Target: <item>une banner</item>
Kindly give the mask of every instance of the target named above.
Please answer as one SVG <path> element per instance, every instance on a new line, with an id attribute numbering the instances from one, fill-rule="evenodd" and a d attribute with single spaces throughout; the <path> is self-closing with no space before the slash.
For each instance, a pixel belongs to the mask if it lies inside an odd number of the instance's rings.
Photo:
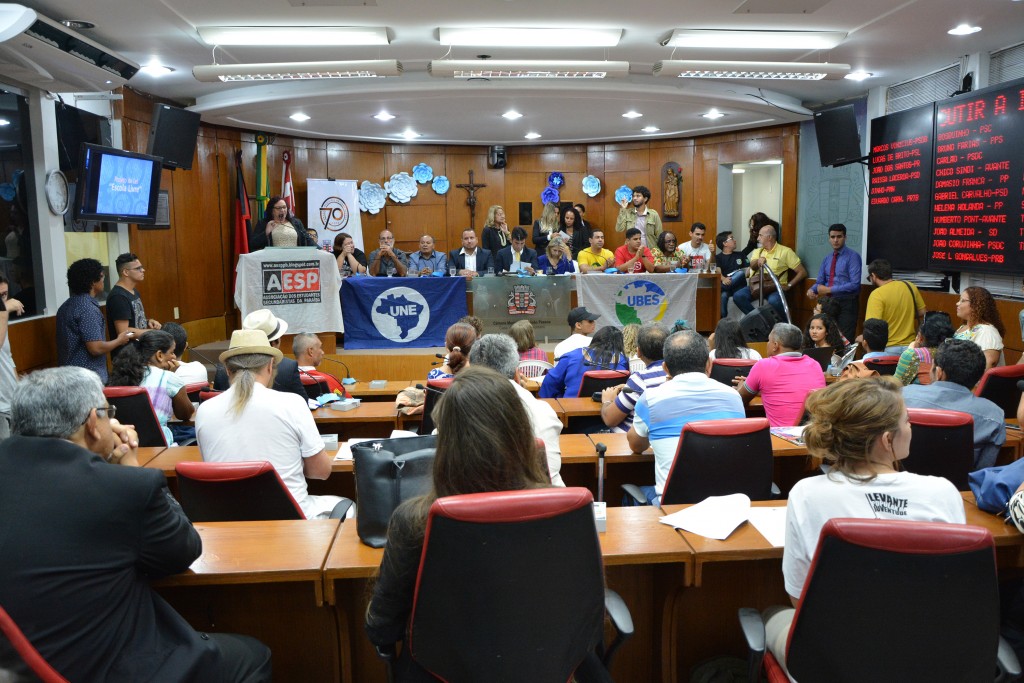
<path id="1" fill-rule="evenodd" d="M 350 277 L 343 280 L 341 290 L 341 305 L 344 315 L 345 349 L 417 348 L 444 347 L 447 328 L 467 314 L 465 277 L 445 278 L 424 277 L 418 278 Z"/>

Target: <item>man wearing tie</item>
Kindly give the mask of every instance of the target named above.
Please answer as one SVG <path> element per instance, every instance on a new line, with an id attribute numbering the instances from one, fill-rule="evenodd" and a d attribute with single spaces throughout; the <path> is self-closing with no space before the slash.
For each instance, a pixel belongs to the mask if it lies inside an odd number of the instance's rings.
<path id="1" fill-rule="evenodd" d="M 527 233 L 522 227 L 516 227 L 511 232 L 511 239 L 510 244 L 497 252 L 496 259 L 498 272 L 518 272 L 523 271 L 533 275 L 536 269 L 538 256 L 536 251 L 526 246 Z"/>
<path id="2" fill-rule="evenodd" d="M 808 299 L 815 300 L 822 296 L 830 296 L 839 306 L 840 313 L 837 323 L 845 339 L 854 339 L 856 335 L 856 324 L 858 316 L 860 283 L 861 279 L 862 265 L 860 254 L 845 246 L 847 230 L 845 224 L 834 224 L 829 227 L 828 236 L 834 253 L 822 260 L 815 284 L 807 292 Z"/>

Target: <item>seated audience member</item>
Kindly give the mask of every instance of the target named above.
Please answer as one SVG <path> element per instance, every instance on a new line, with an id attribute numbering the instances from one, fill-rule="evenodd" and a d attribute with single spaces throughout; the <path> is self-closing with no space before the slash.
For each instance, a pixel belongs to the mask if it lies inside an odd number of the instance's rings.
<path id="1" fill-rule="evenodd" d="M 1002 336 L 1005 329 L 994 300 L 990 293 L 983 287 L 972 286 L 964 289 L 956 306 L 957 317 L 965 322 L 957 330 L 954 338 L 972 341 L 980 347 L 986 357 L 986 369 L 1004 364 Z"/>
<path id="2" fill-rule="evenodd" d="M 368 273 L 372 276 L 385 276 L 396 275 L 400 277 L 406 275 L 408 270 L 408 255 L 403 251 L 394 247 L 395 240 L 392 232 L 388 229 L 384 229 L 379 234 L 378 242 L 379 248 L 370 253 L 368 260 Z"/>
<path id="3" fill-rule="evenodd" d="M 127 329 L 123 331 L 113 340 L 107 341 L 105 331 L 104 317 L 96 297 L 103 292 L 105 275 L 104 266 L 94 259 L 86 258 L 73 262 L 67 272 L 67 280 L 71 296 L 58 308 L 56 316 L 57 355 L 58 365 L 82 367 L 94 371 L 104 383 L 108 378 L 106 354 L 128 343 L 136 335 Z"/>
<path id="4" fill-rule="evenodd" d="M 562 237 L 556 236 L 548 242 L 545 252 L 537 258 L 538 271 L 550 275 L 557 275 L 577 273 L 576 265 L 572 258 L 572 251 Z"/>
<path id="5" fill-rule="evenodd" d="M 208 383 L 208 373 L 205 365 L 199 361 L 184 362 L 176 359 L 172 364 L 174 374 L 185 384 L 204 382 Z M 179 359 L 189 348 L 187 341 L 187 332 L 179 323 L 169 322 L 163 325 L 161 329 L 169 334 L 174 338 L 175 346 L 175 354 Z"/>
<path id="6" fill-rule="evenodd" d="M 930 366 L 933 362 L 935 352 L 938 346 L 947 339 L 953 336 L 954 332 L 948 315 L 943 312 L 930 312 L 926 316 L 914 342 L 901 353 L 895 376 L 904 386 L 920 383 L 919 376 L 920 367 L 922 363 Z"/>
<path id="7" fill-rule="evenodd" d="M 721 318 L 728 317 L 728 301 L 735 293 L 746 286 L 745 273 L 744 269 L 748 262 L 744 253 L 736 251 L 737 243 L 731 231 L 719 232 L 716 238 L 716 244 L 720 251 L 716 257 L 717 263 L 721 273 Z"/>
<path id="8" fill-rule="evenodd" d="M 886 350 L 889 333 L 888 323 L 884 320 L 880 319 L 868 319 L 864 321 L 861 337 L 861 345 L 865 352 L 861 360 L 869 360 L 880 357 L 890 355 Z"/>
<path id="9" fill-rule="evenodd" d="M 168 445 L 173 446 L 178 439 L 182 440 L 194 437 L 194 428 L 177 425 L 175 431 L 168 427 L 168 420 L 173 416 L 181 420 L 190 420 L 195 410 L 184 389 L 185 383 L 173 373 L 173 369 L 176 358 L 174 337 L 162 330 L 151 330 L 124 347 L 115 359 L 108 386 L 140 386 L 146 389 Z"/>
<path id="10" fill-rule="evenodd" d="M 613 432 L 628 433 L 633 421 L 633 415 L 636 403 L 647 389 L 659 386 L 669 379 L 663 367 L 664 344 L 669 330 L 657 323 L 647 323 L 639 327 L 637 342 L 637 353 L 645 368 L 632 373 L 625 384 L 605 389 L 602 393 L 601 419 Z"/>
<path id="11" fill-rule="evenodd" d="M 364 252 L 356 248 L 352 236 L 346 233 L 339 233 L 335 238 L 333 246 L 333 252 L 338 262 L 339 274 L 342 278 L 357 274 L 365 274 L 367 270 L 367 264 Z"/>
<path id="12" fill-rule="evenodd" d="M 749 262 L 750 266 L 746 274 L 747 286 L 733 294 L 733 301 L 744 314 L 753 310 L 751 285 L 763 277 L 766 291 L 769 285 L 774 286 L 768 275 L 759 273 L 762 268 L 769 268 L 777 277 L 781 290 L 767 294 L 766 299 L 781 315 L 785 315 L 782 296 L 806 278 L 807 272 L 798 255 L 790 248 L 778 242 L 778 229 L 775 225 L 769 224 L 761 227 L 757 237 L 760 246 L 751 253 Z M 790 270 L 795 274 L 790 279 Z"/>
<path id="13" fill-rule="evenodd" d="M 651 248 L 655 266 L 654 271 L 659 273 L 672 272 L 675 268 L 686 267 L 689 262 L 687 255 L 677 244 L 677 239 L 674 232 L 666 230 L 658 235 L 657 245 Z"/>
<path id="14" fill-rule="evenodd" d="M 683 331 L 669 335 L 664 344 L 664 369 L 669 380 L 658 386 L 647 389 L 636 403 L 633 423 L 627 435 L 628 442 L 634 452 L 641 453 L 649 446 L 653 447 L 655 462 L 655 485 L 642 487 L 649 505 L 658 505 L 676 452 L 679 438 L 684 427 L 691 421 L 736 418 L 744 418 L 744 406 L 734 390 L 708 377 L 711 361 L 706 340 L 695 331 Z"/>
<path id="15" fill-rule="evenodd" d="M 596 229 L 591 232 L 589 240 L 590 247 L 579 251 L 576 256 L 581 273 L 600 272 L 615 266 L 615 258 L 612 252 L 604 248 L 604 230 Z"/>
<path id="16" fill-rule="evenodd" d="M 591 337 L 594 333 L 595 327 L 595 322 L 601 316 L 590 312 L 584 307 L 580 306 L 570 310 L 567 319 L 570 330 L 570 336 L 556 345 L 553 354 L 556 361 L 570 351 L 588 346 L 591 342 Z"/>
<path id="17" fill-rule="evenodd" d="M 523 228 L 517 227 L 511 230 L 511 240 L 509 244 L 498 251 L 494 257 L 496 264 L 496 271 L 501 272 L 526 272 L 532 275 L 538 269 L 536 251 L 526 246 L 527 234 Z"/>
<path id="18" fill-rule="evenodd" d="M 435 272 L 447 272 L 447 259 L 445 253 L 436 251 L 434 247 L 435 243 L 434 238 L 427 234 L 423 234 L 419 241 L 419 250 L 409 255 L 409 275 L 428 276 Z"/>
<path id="19" fill-rule="evenodd" d="M 813 391 L 825 386 L 825 380 L 820 364 L 812 358 L 801 354 L 802 333 L 796 326 L 786 323 L 778 323 L 772 328 L 767 345 L 768 357 L 756 362 L 744 380 L 738 382 L 737 387 L 744 404 L 749 403 L 754 396 L 761 395 L 766 416 L 772 428 L 799 425 L 805 399 Z"/>
<path id="20" fill-rule="evenodd" d="M 630 323 L 622 327 L 623 341 L 623 350 L 630 362 L 630 367 L 631 371 L 635 370 L 634 364 L 639 363 L 638 352 L 638 338 L 641 325 L 638 323 Z"/>
<path id="21" fill-rule="evenodd" d="M 291 394 L 270 390 L 275 363 L 284 357 L 279 349 L 272 347 L 262 330 L 243 330 L 233 332 L 229 348 L 218 358 L 227 369 L 231 384 L 227 391 L 202 403 L 196 414 L 197 439 L 203 459 L 210 462 L 232 462 L 264 459 L 271 463 L 308 519 L 327 518 L 343 499 L 337 496 L 308 496 L 306 479 L 326 479 L 331 473 L 331 460 L 305 401 Z"/>
<path id="22" fill-rule="evenodd" d="M 248 636 L 198 633 L 150 587 L 151 581 L 187 570 L 202 552 L 201 538 L 168 491 L 162 472 L 139 467 L 137 455 L 138 437 L 134 430 L 117 422 L 96 373 L 77 367 L 45 369 L 28 375 L 19 382 L 11 399 L 15 435 L 0 444 L 0 514 L 7 522 L 0 537 L 0 603 L 44 659 L 69 681 L 219 683 L 231 681 L 254 683 L 271 680 L 270 650 Z M 0 638 L 0 662 L 13 670 L 13 680 L 35 680 L 6 638 Z"/>
<path id="23" fill-rule="evenodd" d="M 970 414 L 974 421 L 974 447 L 975 453 L 974 470 L 994 465 L 1000 448 L 1007 438 L 1003 410 L 991 401 L 974 395 L 972 390 L 985 372 L 985 358 L 980 348 L 973 342 L 957 339 L 948 339 L 935 350 L 931 372 L 932 383 L 927 385 L 912 385 L 904 387 L 903 396 L 908 407 L 959 411 Z"/>
<path id="24" fill-rule="evenodd" d="M 615 267 L 622 273 L 654 272 L 654 259 L 649 248 L 642 246 L 642 232 L 637 228 L 629 228 L 625 233 L 626 243 L 615 250 Z"/>
<path id="25" fill-rule="evenodd" d="M 549 363 L 547 352 L 540 348 L 536 343 L 533 325 L 529 320 L 520 320 L 513 324 L 509 330 L 509 334 L 516 344 L 521 361 L 530 360 L 541 360 Z"/>
<path id="26" fill-rule="evenodd" d="M 403 502 L 392 515 L 379 572 L 366 613 L 366 633 L 375 646 L 389 646 L 404 639 L 412 607 L 430 507 L 436 499 L 460 494 L 545 488 L 550 486 L 549 477 L 538 458 L 529 416 L 519 396 L 507 378 L 488 368 L 472 367 L 459 374 L 438 402 L 433 414 L 438 433 L 431 492 L 426 495 Z M 432 680 L 430 676 L 409 656 L 409 647 L 402 647 L 394 666 L 394 681 Z"/>
<path id="27" fill-rule="evenodd" d="M 492 369 L 509 379 L 529 417 L 533 435 L 543 441 L 552 485 L 557 486 L 565 486 L 560 476 L 561 459 L 559 439 L 563 424 L 551 406 L 535 397 L 530 391 L 520 386 L 518 370 L 519 356 L 514 342 L 509 336 L 498 334 L 488 334 L 477 340 L 469 354 L 471 365 L 475 367 L 481 366 Z"/>
<path id="28" fill-rule="evenodd" d="M 759 352 L 748 347 L 740 325 L 737 321 L 724 318 L 718 322 L 715 330 L 709 338 L 710 354 L 711 359 L 733 359 L 762 360 Z"/>
<path id="29" fill-rule="evenodd" d="M 794 606 L 798 604 L 818 543 L 821 528 L 831 518 L 867 518 L 965 524 L 964 502 L 954 486 L 944 478 L 899 471 L 899 462 L 909 454 L 911 431 L 898 383 L 888 377 L 873 377 L 837 383 L 809 397 L 807 403 L 810 421 L 803 434 L 809 452 L 831 466 L 829 474 L 805 478 L 797 483 L 790 492 L 786 518 L 786 534 L 782 566 L 786 590 Z M 785 667 L 786 644 L 795 609 L 773 608 L 766 613 L 765 644 L 781 664 Z"/>
<path id="30" fill-rule="evenodd" d="M 315 239 L 311 239 L 300 219 L 292 213 L 286 200 L 278 195 L 269 199 L 266 205 L 263 218 L 255 226 L 248 242 L 249 250 L 255 252 L 269 246 L 275 247 L 318 246 Z"/>
<path id="31" fill-rule="evenodd" d="M 817 298 L 813 311 L 813 315 L 824 314 L 834 321 L 838 321 L 838 317 L 842 311 L 841 304 L 830 296 L 825 295 Z M 840 335 L 844 348 L 849 347 L 851 343 L 848 337 L 839 329 Z"/>
<path id="32" fill-rule="evenodd" d="M 804 348 L 831 348 L 835 354 L 842 356 L 846 346 L 843 342 L 843 338 L 835 321 L 825 314 L 816 314 L 810 320 L 804 335 Z"/>
<path id="33" fill-rule="evenodd" d="M 243 319 L 242 330 L 259 330 L 265 333 L 274 348 L 280 348 L 281 340 L 288 328 L 287 322 L 277 317 L 268 309 L 261 309 L 252 312 Z M 293 393 L 307 401 L 308 395 L 301 381 L 299 374 L 297 362 L 289 358 L 283 358 L 275 367 L 276 371 L 273 379 L 272 390 Z M 216 391 L 226 391 L 230 385 L 227 371 L 222 364 L 218 364 L 215 374 L 214 387 Z"/>
<path id="34" fill-rule="evenodd" d="M 430 370 L 428 374 L 427 380 L 452 378 L 457 373 L 468 365 L 468 356 L 477 337 L 476 330 L 469 323 L 457 322 L 449 327 L 446 333 L 446 344 L 447 354 L 441 366 Z"/>
<path id="35" fill-rule="evenodd" d="M 682 243 L 680 248 L 686 256 L 688 266 L 693 270 L 706 270 L 710 264 L 711 256 L 711 252 L 709 246 L 704 241 L 704 236 L 706 232 L 706 226 L 702 223 L 696 222 L 692 224 L 689 232 L 690 240 Z"/>
<path id="36" fill-rule="evenodd" d="M 623 352 L 621 331 L 617 328 L 609 326 L 597 331 L 588 347 L 575 349 L 564 354 L 557 361 L 555 367 L 545 374 L 539 392 L 540 398 L 577 397 L 585 372 L 593 370 L 612 370 L 621 371 L 624 378 L 628 376 L 628 360 Z"/>
<path id="37" fill-rule="evenodd" d="M 484 325 L 482 319 L 474 315 L 467 315 L 460 318 L 457 322 L 468 324 L 474 328 L 477 338 L 483 336 L 484 332 Z"/>
<path id="38" fill-rule="evenodd" d="M 470 279 L 474 277 L 484 275 L 493 264 L 491 251 L 477 246 L 477 237 L 474 229 L 466 228 L 462 234 L 462 248 L 458 250 L 451 250 L 448 259 L 449 269 L 455 266 L 457 275 Z"/>
<path id="39" fill-rule="evenodd" d="M 339 393 L 344 396 L 348 395 L 341 382 L 335 377 L 318 369 L 325 356 L 322 341 L 318 335 L 311 333 L 297 333 L 292 341 L 292 351 L 301 374 L 314 380 L 318 383 L 321 393 Z"/>

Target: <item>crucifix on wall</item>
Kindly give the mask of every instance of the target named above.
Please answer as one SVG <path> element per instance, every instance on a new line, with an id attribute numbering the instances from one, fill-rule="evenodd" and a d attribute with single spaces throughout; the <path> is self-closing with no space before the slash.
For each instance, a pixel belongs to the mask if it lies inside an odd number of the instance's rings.
<path id="1" fill-rule="evenodd" d="M 469 183 L 456 184 L 456 187 L 467 190 L 468 194 L 467 203 L 470 208 L 470 228 L 475 231 L 475 208 L 477 203 L 476 190 L 486 187 L 486 184 L 476 184 L 474 181 L 474 171 L 469 169 Z"/>

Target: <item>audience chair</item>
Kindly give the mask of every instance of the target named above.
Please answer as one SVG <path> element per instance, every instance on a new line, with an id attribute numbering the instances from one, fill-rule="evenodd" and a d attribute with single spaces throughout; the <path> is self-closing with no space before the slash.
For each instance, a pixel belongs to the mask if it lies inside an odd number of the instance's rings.
<path id="1" fill-rule="evenodd" d="M 732 387 L 734 378 L 739 375 L 745 376 L 749 373 L 750 369 L 757 361 L 750 359 L 716 359 L 713 360 L 710 378 L 728 386 Z"/>
<path id="2" fill-rule="evenodd" d="M 831 363 L 832 356 L 835 354 L 832 348 L 820 347 L 813 347 L 802 349 L 803 356 L 809 356 L 819 363 L 823 371 L 826 371 Z"/>
<path id="3" fill-rule="evenodd" d="M 265 461 L 224 462 L 180 462 L 176 466 L 178 493 L 183 510 L 192 522 L 290 520 L 305 519 L 305 515 L 272 465 Z M 331 514 L 331 518 L 344 518 L 353 501 L 344 498 Z"/>
<path id="4" fill-rule="evenodd" d="M 521 360 L 518 366 L 518 371 L 522 377 L 530 379 L 540 378 L 548 371 L 554 367 L 551 363 L 541 360 Z"/>
<path id="5" fill-rule="evenodd" d="M 999 638 L 999 598 L 993 541 L 989 530 L 964 525 L 885 520 L 839 518 L 828 521 L 823 528 L 786 644 L 786 662 L 790 675 L 801 683 L 844 681 L 896 681 L 905 682 L 1015 680 L 1021 669 L 1011 649 Z M 742 608 L 739 615 L 750 653 L 750 681 L 759 681 L 762 664 L 769 681 L 788 681 L 785 672 L 765 646 L 764 622 L 756 609 Z"/>
<path id="6" fill-rule="evenodd" d="M 326 393 L 333 393 L 337 391 L 344 397 L 350 396 L 341 383 L 334 377 L 328 374 L 315 370 L 299 370 L 300 379 L 307 393 L 308 398 L 315 399 Z"/>
<path id="7" fill-rule="evenodd" d="M 139 445 L 143 447 L 164 447 L 168 445 L 147 391 L 141 387 L 116 386 L 103 388 L 104 394 L 109 404 L 116 407 L 116 418 L 120 423 L 133 425 L 139 437 Z"/>
<path id="8" fill-rule="evenodd" d="M 10 643 L 15 651 L 25 663 L 30 671 L 43 683 L 68 683 L 68 680 L 59 673 L 46 661 L 4 609 L 0 606 L 0 632 Z"/>
<path id="9" fill-rule="evenodd" d="M 632 632 L 632 623 L 621 597 L 605 590 L 600 546 L 595 528 L 590 491 L 580 488 L 551 488 L 462 495 L 438 499 L 431 507 L 403 653 L 439 679 L 452 683 L 488 681 L 567 681 L 585 661 L 589 672 L 593 663 L 607 681 L 607 669 L 615 650 Z M 619 633 L 608 649 L 602 646 L 606 609 Z M 378 648 L 384 658 L 393 658 L 393 648 Z"/>
<path id="10" fill-rule="evenodd" d="M 607 388 L 625 384 L 628 379 L 630 374 L 628 370 L 589 370 L 584 372 L 577 394 L 578 397 L 590 398 L 596 392 L 600 392 Z"/>
<path id="11" fill-rule="evenodd" d="M 864 365 L 869 369 L 877 371 L 881 375 L 894 375 L 898 366 L 899 356 L 894 355 L 882 356 L 867 360 L 863 360 Z"/>
<path id="12" fill-rule="evenodd" d="M 199 403 L 202 403 L 223 393 L 222 391 L 209 390 L 207 391 L 201 391 L 199 394 Z"/>
<path id="13" fill-rule="evenodd" d="M 435 427 L 432 418 L 432 413 L 437 401 L 450 385 L 454 378 L 431 379 L 425 384 L 424 406 L 421 423 L 417 433 L 420 435 L 430 435 L 433 431 Z"/>
<path id="14" fill-rule="evenodd" d="M 1017 410 L 1022 393 L 1017 384 L 1019 380 L 1024 379 L 1024 364 L 990 368 L 985 372 L 975 391 L 977 396 L 988 399 L 1004 410 L 1004 418 L 1016 418 Z"/>
<path id="15" fill-rule="evenodd" d="M 964 412 L 930 409 L 907 408 L 912 431 L 909 456 L 900 462 L 904 470 L 920 474 L 945 477 L 960 491 L 968 491 L 968 476 L 974 466 L 974 441 L 972 416 Z"/>
<path id="16" fill-rule="evenodd" d="M 200 394 L 204 391 L 208 390 L 210 386 L 208 382 L 196 382 L 194 383 L 190 383 L 185 385 L 184 389 L 190 401 L 194 403 L 198 402 L 200 399 Z"/>

